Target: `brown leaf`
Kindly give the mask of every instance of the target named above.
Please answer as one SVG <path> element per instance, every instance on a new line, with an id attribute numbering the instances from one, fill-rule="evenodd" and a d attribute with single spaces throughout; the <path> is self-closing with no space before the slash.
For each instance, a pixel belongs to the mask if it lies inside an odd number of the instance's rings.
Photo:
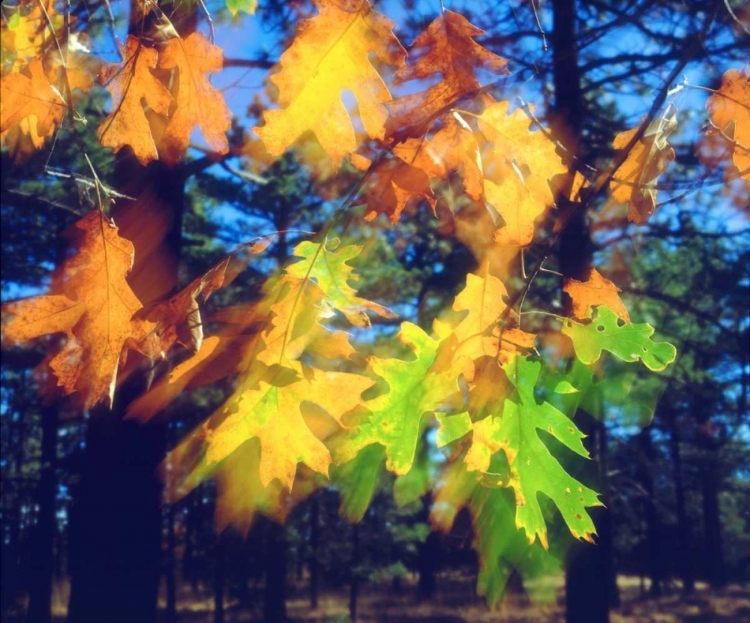
<path id="1" fill-rule="evenodd" d="M 663 115 L 651 123 L 641 139 L 637 141 L 628 154 L 626 159 L 616 172 L 610 184 L 613 200 L 629 205 L 628 221 L 642 225 L 646 223 L 655 210 L 657 198 L 656 182 L 658 177 L 675 158 L 674 150 L 667 142 L 667 136 L 677 128 L 676 116 L 677 110 L 671 105 Z M 638 127 L 616 135 L 613 144 L 614 149 L 624 149 L 636 134 Z"/>
<path id="2" fill-rule="evenodd" d="M 506 60 L 489 51 L 472 39 L 485 32 L 475 27 L 459 14 L 446 10 L 429 25 L 427 29 L 416 38 L 410 50 L 410 57 L 417 59 L 397 71 L 395 77 L 398 84 L 413 80 L 423 80 L 441 74 L 441 80 L 424 91 L 397 98 L 387 104 L 390 114 L 386 128 L 387 135 L 406 134 L 413 136 L 423 135 L 431 121 L 437 116 L 445 112 L 461 98 L 478 90 L 481 86 L 475 76 L 475 70 L 481 69 L 498 74 L 507 74 Z"/>
<path id="3" fill-rule="evenodd" d="M 573 317 L 580 319 L 586 319 L 589 308 L 599 305 L 603 305 L 610 308 L 621 318 L 627 322 L 630 322 L 629 314 L 618 294 L 620 290 L 614 283 L 604 277 L 596 270 L 592 269 L 589 278 L 586 282 L 581 282 L 574 279 L 566 279 L 562 289 L 571 297 L 573 304 Z"/>
<path id="4" fill-rule="evenodd" d="M 174 98 L 177 105 L 171 114 L 164 136 L 159 144 L 160 157 L 165 163 L 173 165 L 181 160 L 190 141 L 191 134 L 196 125 L 199 126 L 209 146 L 218 154 L 225 154 L 229 150 L 226 134 L 231 128 L 231 113 L 224 100 L 223 94 L 212 86 L 205 75 L 220 71 L 223 66 L 223 58 L 221 49 L 210 43 L 200 33 L 192 33 L 186 39 L 172 38 L 160 53 L 158 61 L 158 68 L 177 69 L 178 75 Z"/>
<path id="5" fill-rule="evenodd" d="M 750 179 L 750 80 L 747 68 L 744 72 L 736 69 L 731 69 L 723 75 L 721 88 L 708 99 L 706 106 L 713 124 L 723 136 L 732 142 L 732 159 L 734 164 L 740 172 L 740 176 L 745 179 Z"/>
<path id="6" fill-rule="evenodd" d="M 112 109 L 107 118 L 99 127 L 98 136 L 102 145 L 111 147 L 116 152 L 126 145 L 130 146 L 139 162 L 144 166 L 159 157 L 150 122 L 143 105 L 143 100 L 153 112 L 164 116 L 168 114 L 172 99 L 168 90 L 150 71 L 156 67 L 157 50 L 143 46 L 137 37 L 128 36 L 126 44 L 121 50 L 124 61 L 122 65 L 110 65 L 107 71 L 110 81 L 106 88 L 112 94 Z"/>

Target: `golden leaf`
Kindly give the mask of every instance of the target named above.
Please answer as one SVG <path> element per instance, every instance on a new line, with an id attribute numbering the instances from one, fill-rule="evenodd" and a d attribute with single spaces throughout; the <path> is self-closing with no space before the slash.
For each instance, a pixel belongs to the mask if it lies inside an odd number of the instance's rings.
<path id="1" fill-rule="evenodd" d="M 264 111 L 265 125 L 254 129 L 272 155 L 279 156 L 307 130 L 313 132 L 335 166 L 357 148 L 353 126 L 341 98 L 342 90 L 349 89 L 356 99 L 364 128 L 370 138 L 383 138 L 387 112 L 383 105 L 391 96 L 384 82 L 368 58 L 371 53 L 387 64 L 397 66 L 403 63 L 405 52 L 392 33 L 392 22 L 372 9 L 366 0 L 352 1 L 346 9 L 331 0 L 315 0 L 319 15 L 302 23 L 293 43 L 280 59 L 280 71 L 270 79 L 279 91 L 278 103 L 284 108 Z"/>
<path id="2" fill-rule="evenodd" d="M 720 89 L 708 99 L 706 106 L 713 124 L 722 134 L 726 138 L 732 141 L 732 159 L 734 164 L 740 172 L 740 176 L 745 179 L 750 179 L 750 81 L 748 72 L 733 69 L 728 71 L 723 75 Z"/>
<path id="3" fill-rule="evenodd" d="M 129 35 L 126 44 L 121 50 L 124 60 L 123 65 L 110 65 L 107 72 L 110 81 L 107 87 L 112 96 L 112 109 L 105 121 L 99 126 L 98 135 L 100 142 L 103 146 L 110 146 L 116 152 L 126 145 L 131 147 L 137 160 L 144 166 L 159 157 L 149 120 L 144 109 L 143 101 L 157 114 L 166 116 L 173 100 L 168 90 L 150 71 L 156 67 L 157 57 L 157 50 L 143 46 L 138 38 Z"/>
<path id="4" fill-rule="evenodd" d="M 630 322 L 629 314 L 618 294 L 619 290 L 615 284 L 601 275 L 598 271 L 592 268 L 588 281 L 582 282 L 572 279 L 566 279 L 562 289 L 571 297 L 573 304 L 573 317 L 580 319 L 586 319 L 589 308 L 599 305 L 604 305 L 610 308 L 621 318 L 627 322 Z"/>

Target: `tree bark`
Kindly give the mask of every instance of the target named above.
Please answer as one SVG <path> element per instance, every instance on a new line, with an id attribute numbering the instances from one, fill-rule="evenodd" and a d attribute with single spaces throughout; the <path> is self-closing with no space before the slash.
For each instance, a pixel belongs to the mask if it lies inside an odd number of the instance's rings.
<path id="1" fill-rule="evenodd" d="M 638 436 L 638 441 L 642 456 L 642 461 L 638 471 L 638 478 L 644 491 L 644 499 L 642 500 L 643 516 L 646 528 L 645 541 L 645 551 L 646 565 L 651 582 L 649 592 L 652 597 L 659 597 L 662 593 L 662 556 L 660 539 L 661 529 L 656 510 L 653 471 L 654 450 L 651 435 L 651 427 L 649 426 L 641 431 Z"/>
<path id="2" fill-rule="evenodd" d="M 51 602 L 54 568 L 55 516 L 56 496 L 56 472 L 58 410 L 57 405 L 45 405 L 41 411 L 42 424 L 41 457 L 41 468 L 37 499 L 39 506 L 38 522 L 34 530 L 31 552 L 31 577 L 32 581 L 29 592 L 28 621 L 35 623 L 49 623 L 52 617 Z"/>
<path id="3" fill-rule="evenodd" d="M 222 535 L 217 535 L 215 543 L 214 591 L 214 623 L 224 623 L 225 618 L 224 613 L 225 575 L 225 568 L 226 564 L 225 557 L 225 540 Z"/>
<path id="4" fill-rule="evenodd" d="M 310 580 L 310 606 L 314 611 L 318 606 L 319 582 L 319 532 L 320 528 L 319 523 L 319 495 L 313 494 L 310 503 L 310 555 L 309 568 Z"/>
<path id="5" fill-rule="evenodd" d="M 352 524 L 352 559 L 350 565 L 350 580 L 349 603 L 349 614 L 351 623 L 356 623 L 357 619 L 358 598 L 359 578 L 358 567 L 360 563 L 359 525 L 359 524 Z"/>
<path id="6" fill-rule="evenodd" d="M 123 419 L 128 404 L 146 389 L 145 373 L 135 372 L 117 390 L 112 411 L 100 404 L 89 414 L 85 464 L 81 481 L 81 490 L 71 520 L 71 593 L 68 623 L 83 623 L 98 620 L 114 623 L 153 623 L 156 619 L 157 596 L 160 573 L 161 537 L 160 484 L 154 473 L 166 450 L 165 428 L 159 421 L 141 425 Z M 116 189 L 127 196 L 136 197 L 136 201 L 118 200 L 112 215 L 122 237 L 131 241 L 135 248 L 135 263 L 128 282 L 143 304 L 167 295 L 176 286 L 184 195 L 184 180 L 179 169 L 169 169 L 157 161 L 144 168 L 122 149 L 115 176 Z"/>
<path id="7" fill-rule="evenodd" d="M 286 620 L 286 573 L 287 569 L 286 548 L 286 537 L 284 527 L 274 522 L 268 522 L 266 548 L 266 582 L 264 596 L 264 622 L 269 623 L 281 623 Z"/>
<path id="8" fill-rule="evenodd" d="M 678 527 L 679 561 L 678 559 L 679 571 L 683 586 L 683 591 L 688 594 L 694 592 L 695 587 L 692 554 L 692 541 L 688 515 L 686 507 L 684 483 L 682 473 L 682 461 L 679 434 L 674 411 L 669 404 L 667 400 L 667 417 L 670 435 L 669 440 L 669 447 L 673 468 L 673 475 L 675 491 Z"/>

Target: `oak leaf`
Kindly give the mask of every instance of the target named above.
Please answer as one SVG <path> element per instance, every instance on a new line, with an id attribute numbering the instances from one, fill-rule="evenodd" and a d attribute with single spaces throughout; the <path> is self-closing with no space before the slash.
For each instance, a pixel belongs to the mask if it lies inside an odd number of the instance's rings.
<path id="1" fill-rule="evenodd" d="M 435 362 L 441 342 L 432 338 L 416 325 L 404 321 L 398 334 L 399 340 L 409 347 L 416 357 L 412 362 L 399 359 L 381 359 L 374 356 L 370 361 L 371 370 L 388 384 L 388 390 L 376 398 L 366 401 L 363 405 L 370 410 L 369 417 L 352 432 L 337 450 L 336 459 L 337 464 L 343 464 L 354 458 L 360 450 L 376 442 L 385 447 L 387 469 L 401 476 L 411 470 L 419 438 L 423 430 L 423 415 L 436 409 L 443 399 L 457 391 L 456 374 L 451 368 L 438 374 L 428 372 Z"/>
<path id="2" fill-rule="evenodd" d="M 75 224 L 76 252 L 63 264 L 59 277 L 54 281 L 51 295 L 34 297 L 5 305 L 2 309 L 12 316 L 4 327 L 4 340 L 26 341 L 42 335 L 63 332 L 67 335 L 66 343 L 50 361 L 50 366 L 65 394 L 79 392 L 86 406 L 90 407 L 104 400 L 111 406 L 119 368 L 128 349 L 137 349 L 151 354 L 151 345 L 146 342 L 153 327 L 147 321 L 131 319 L 142 305 L 127 283 L 126 277 L 132 267 L 134 252 L 132 243 L 120 237 L 115 226 L 98 211 L 93 211 Z"/>
<path id="3" fill-rule="evenodd" d="M 491 152 L 483 154 L 483 164 L 485 175 L 485 192 L 487 200 L 501 215 L 506 224 L 496 232 L 495 241 L 502 245 L 527 245 L 533 240 L 535 222 L 554 202 L 554 195 L 550 185 L 556 176 L 568 172 L 556 150 L 555 143 L 541 131 L 530 131 L 531 120 L 520 108 L 508 115 L 509 101 L 491 103 L 478 117 L 479 129 L 491 147 Z"/>
<path id="4" fill-rule="evenodd" d="M 128 36 L 126 44 L 120 49 L 124 60 L 122 64 L 110 65 L 106 71 L 109 82 L 106 86 L 112 97 L 111 112 L 98 128 L 99 141 L 104 146 L 112 147 L 115 152 L 127 145 L 131 147 L 137 160 L 144 166 L 159 157 L 151 126 L 144 107 L 144 101 L 154 113 L 167 116 L 172 100 L 172 96 L 163 84 L 151 72 L 157 65 L 157 50 L 145 47 L 137 37 Z"/>
<path id="5" fill-rule="evenodd" d="M 655 329 L 646 323 L 633 324 L 625 322 L 617 317 L 616 312 L 600 304 L 595 311 L 590 310 L 584 323 L 569 320 L 564 323 L 562 332 L 572 340 L 578 360 L 586 364 L 594 363 L 600 358 L 603 350 L 609 351 L 625 362 L 634 362 L 640 360 L 652 371 L 661 371 L 676 359 L 676 349 L 672 344 L 665 342 L 655 342 L 650 339 Z"/>
<path id="6" fill-rule="evenodd" d="M 721 88 L 709 98 L 706 105 L 713 125 L 720 131 L 723 136 L 732 142 L 732 159 L 742 178 L 750 180 L 750 81 L 747 70 L 743 71 L 732 69 L 723 74 Z"/>
<path id="7" fill-rule="evenodd" d="M 19 124 L 28 118 L 38 137 L 50 137 L 62 121 L 67 107 L 61 94 L 47 79 L 41 60 L 35 57 L 29 64 L 25 72 L 12 72 L 0 78 L 0 134 L 5 142 L 6 133 L 14 126 Z M 36 124 L 31 120 L 36 119 Z"/>
<path id="8" fill-rule="evenodd" d="M 327 475 L 331 457 L 325 445 L 313 435 L 304 420 L 300 411 L 301 404 L 307 400 L 323 409 L 338 422 L 343 415 L 361 403 L 360 393 L 374 384 L 372 380 L 362 376 L 340 372 L 328 372 L 296 365 L 294 379 L 274 379 L 273 384 L 262 380 L 256 388 L 240 389 L 224 408 L 230 414 L 217 428 L 208 432 L 206 458 L 209 463 L 219 462 L 233 452 L 246 440 L 255 437 L 260 438 L 261 452 L 259 471 L 261 483 L 265 486 L 275 478 L 291 491 L 298 463 L 302 462 L 314 471 Z"/>
<path id="9" fill-rule="evenodd" d="M 474 424 L 474 440 L 465 460 L 469 471 L 488 472 L 492 454 L 503 449 L 511 472 L 507 486 L 513 488 L 516 499 L 516 527 L 525 529 L 529 543 L 533 543 L 537 536 L 546 550 L 548 546 L 546 525 L 537 496 L 540 491 L 551 498 L 560 511 L 574 537 L 591 541 L 595 526 L 584 508 L 601 505 L 595 492 L 585 487 L 567 473 L 538 436 L 537 430 L 541 429 L 551 434 L 558 441 L 577 454 L 587 457 L 588 453 L 582 443 L 584 436 L 566 415 L 548 403 L 538 404 L 534 392 L 541 370 L 541 364 L 522 357 L 517 357 L 505 367 L 506 374 L 517 390 L 518 402 L 506 398 L 502 411 Z"/>
<path id="10" fill-rule="evenodd" d="M 581 282 L 574 279 L 566 279 L 562 289 L 571 297 L 573 304 L 573 317 L 580 319 L 585 319 L 590 308 L 599 305 L 603 305 L 614 311 L 618 317 L 622 318 L 626 322 L 630 322 L 629 314 L 618 293 L 620 291 L 614 283 L 604 277 L 593 268 L 587 281 Z"/>
<path id="11" fill-rule="evenodd" d="M 643 135 L 633 146 L 622 165 L 615 171 L 615 176 L 610 183 L 613 200 L 629 205 L 628 220 L 641 225 L 646 223 L 655 210 L 657 199 L 656 181 L 674 159 L 675 153 L 667 141 L 668 135 L 677 128 L 676 109 L 671 103 L 664 114 L 652 122 Z M 639 127 L 617 134 L 613 142 L 613 148 L 621 150 L 625 148 L 637 134 Z"/>
<path id="12" fill-rule="evenodd" d="M 349 89 L 356 99 L 364 128 L 369 138 L 383 138 L 387 112 L 383 104 L 392 98 L 387 87 L 368 57 L 372 52 L 384 63 L 394 66 L 402 64 L 406 53 L 392 33 L 393 23 L 382 15 L 374 11 L 366 0 L 351 0 L 343 6 L 333 0 L 314 0 L 320 14 L 302 23 L 292 44 L 280 58 L 280 70 L 270 80 L 279 90 L 278 102 L 283 108 L 264 112 L 265 125 L 254 129 L 272 155 L 279 156 L 306 131 L 312 131 L 336 167 L 357 147 L 353 126 L 341 97 L 342 90 Z"/>
<path id="13" fill-rule="evenodd" d="M 171 113 L 163 138 L 159 142 L 158 146 L 160 158 L 166 163 L 172 165 L 180 161 L 189 143 L 191 134 L 196 125 L 200 128 L 209 146 L 218 154 L 225 154 L 228 150 L 228 142 L 225 134 L 231 127 L 231 113 L 224 100 L 222 93 L 213 87 L 207 79 L 206 75 L 220 71 L 223 66 L 223 58 L 221 49 L 210 43 L 199 33 L 194 32 L 185 39 L 179 38 L 171 38 L 159 54 L 158 67 L 165 69 L 177 69 L 178 75 L 174 98 L 176 106 Z"/>
<path id="14" fill-rule="evenodd" d="M 417 136 L 424 134 L 430 122 L 437 116 L 445 112 L 460 99 L 478 90 L 481 86 L 475 75 L 475 71 L 480 69 L 499 74 L 507 74 L 507 61 L 486 49 L 474 41 L 474 37 L 484 34 L 482 30 L 475 27 L 462 16 L 451 11 L 444 11 L 415 40 L 410 50 L 410 58 L 416 59 L 396 72 L 395 79 L 398 84 L 413 80 L 425 80 L 440 74 L 441 78 L 437 83 L 423 91 L 398 98 L 388 103 L 390 114 L 387 125 L 387 134 Z"/>

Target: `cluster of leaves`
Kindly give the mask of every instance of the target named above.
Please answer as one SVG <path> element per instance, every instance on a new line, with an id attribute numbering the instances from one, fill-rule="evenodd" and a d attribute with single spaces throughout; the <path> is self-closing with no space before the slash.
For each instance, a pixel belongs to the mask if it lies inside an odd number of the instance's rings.
<path id="1" fill-rule="evenodd" d="M 591 540 L 595 528 L 586 509 L 599 504 L 597 494 L 567 473 L 539 434 L 540 429 L 577 455 L 588 456 L 572 414 L 552 405 L 554 394 L 576 394 L 575 407 L 594 389 L 593 372 L 560 380 L 549 373 L 535 347 L 536 336 L 521 329 L 521 305 L 533 281 L 511 290 L 512 263 L 534 239 L 538 224 L 560 197 L 581 211 L 609 185 L 613 201 L 629 206 L 629 220 L 644 224 L 656 209 L 656 178 L 675 156 L 666 139 L 678 124 L 674 107 L 615 138 L 621 158 L 590 182 L 575 167 L 575 161 L 539 126 L 531 109 L 510 111 L 510 102 L 494 100 L 476 77 L 481 70 L 502 76 L 508 63 L 475 41 L 483 33 L 455 12 L 443 11 L 415 40 L 408 54 L 392 31 L 393 23 L 363 0 L 315 0 L 319 14 L 303 23 L 272 77 L 279 107 L 263 112 L 264 125 L 254 128 L 270 158 L 278 157 L 311 131 L 336 169 L 346 162 L 362 174 L 353 204 L 364 204 L 366 221 L 384 215 L 393 224 L 423 203 L 429 206 L 475 254 L 478 265 L 449 310 L 434 320 L 430 333 L 410 322 L 402 322 L 394 348 L 402 357 L 362 357 L 335 319 L 341 315 L 353 328 L 367 329 L 374 318 L 395 318 L 393 311 L 358 295 L 353 261 L 361 251 L 321 232 L 319 242 L 303 242 L 293 250 L 296 261 L 266 283 L 261 299 L 254 305 L 224 309 L 211 318 L 221 329 L 204 339 L 199 303 L 232 279 L 238 258 L 245 261 L 264 248 L 263 242 L 245 246 L 167 300 L 143 306 L 126 281 L 136 251 L 101 210 L 89 213 L 74 226 L 69 257 L 58 269 L 49 294 L 4 305 L 4 341 L 23 342 L 55 332 L 66 335 L 45 363 L 63 394 L 77 397 L 85 408 L 112 401 L 117 383 L 133 369 L 131 350 L 155 361 L 180 344 L 195 352 L 131 404 L 127 415 L 145 421 L 165 408 L 182 391 L 232 376 L 237 380 L 224 405 L 167 457 L 172 497 L 182 495 L 213 473 L 220 483 L 219 522 L 246 528 L 257 511 L 278 518 L 332 475 L 343 491 L 343 512 L 354 520 L 362 516 L 383 467 L 406 482 L 416 473 L 415 456 L 426 429 L 437 421 L 436 445 L 447 457 L 434 493 L 433 525 L 448 530 L 458 510 L 467 506 L 475 522 L 475 545 L 481 558 L 480 590 L 495 600 L 504 584 L 498 560 L 520 561 L 528 553 L 512 537 L 493 530 L 494 516 L 508 516 L 528 540 L 548 546 L 547 525 L 538 497 L 541 492 L 554 503 L 574 537 Z M 231 113 L 207 76 L 222 69 L 222 51 L 197 32 L 183 38 L 152 2 L 140 6 L 152 27 L 120 45 L 121 64 L 105 64 L 93 58 L 70 17 L 57 14 L 52 2 L 23 2 L 3 23 L 2 142 L 21 159 L 53 137 L 67 118 L 74 124 L 84 117 L 75 108 L 97 76 L 112 95 L 111 111 L 99 125 L 98 140 L 115 151 L 127 146 L 143 166 L 157 159 L 172 167 L 181 162 L 196 126 L 217 156 L 227 152 Z M 565 280 L 565 290 L 573 302 L 571 318 L 556 317 L 579 362 L 594 368 L 604 352 L 659 372 L 676 358 L 674 346 L 652 341 L 652 326 L 632 323 L 613 283 L 594 270 L 586 281 Z M 712 125 L 729 145 L 736 168 L 747 179 L 750 89 L 746 75 L 734 70 L 707 103 Z M 440 212 L 442 182 L 459 180 L 461 199 Z M 340 96 L 345 89 L 356 97 L 362 130 L 359 135 Z M 393 98 L 383 67 L 391 67 L 394 85 L 417 81 L 410 94 Z M 425 492 L 420 484 L 404 500 Z"/>

